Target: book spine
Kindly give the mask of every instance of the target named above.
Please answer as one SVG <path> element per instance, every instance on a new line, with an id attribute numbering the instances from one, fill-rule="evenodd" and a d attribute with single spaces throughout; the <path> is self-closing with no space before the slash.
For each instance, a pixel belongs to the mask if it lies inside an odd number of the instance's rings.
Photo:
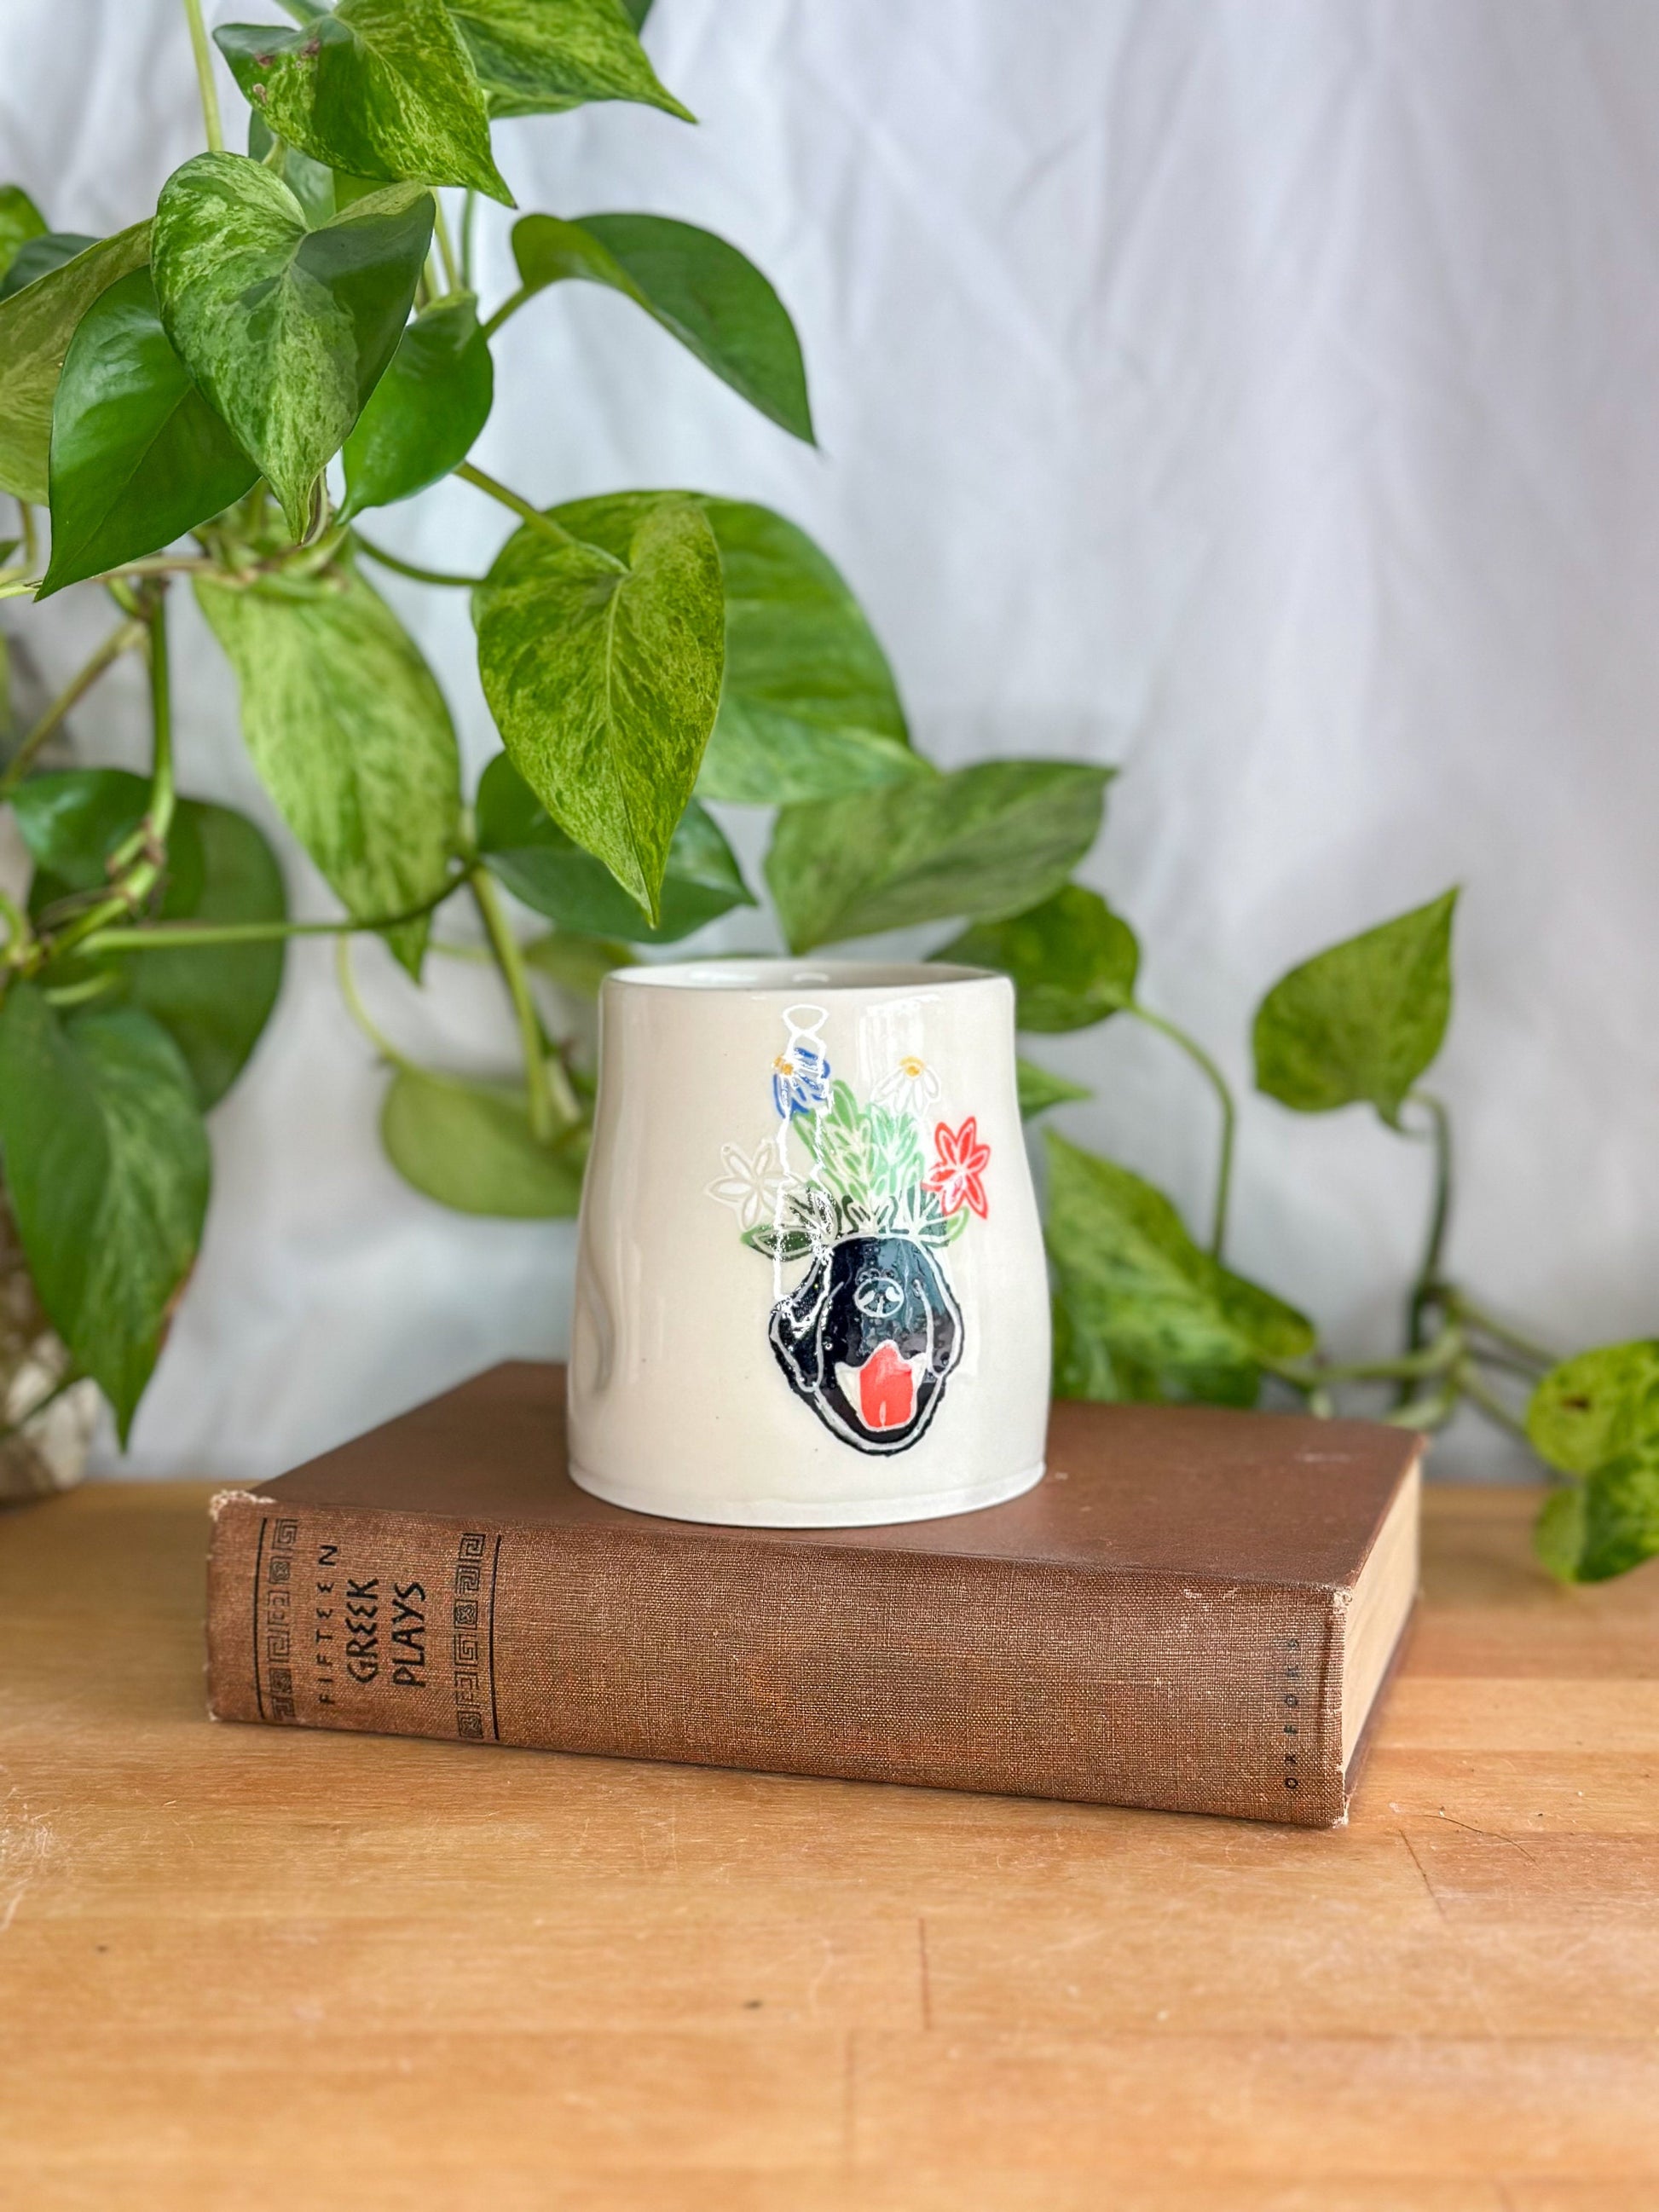
<path id="1" fill-rule="evenodd" d="M 1328 1589 L 1189 1580 L 836 1544 L 738 1545 L 722 1532 L 642 1522 L 638 1533 L 462 1522 L 442 1516 L 342 1510 L 234 1492 L 216 1498 L 209 1577 L 209 1703 L 216 1718 L 350 1729 L 1331 1825 L 1346 1813 L 1340 1755 L 1342 1609 Z"/>

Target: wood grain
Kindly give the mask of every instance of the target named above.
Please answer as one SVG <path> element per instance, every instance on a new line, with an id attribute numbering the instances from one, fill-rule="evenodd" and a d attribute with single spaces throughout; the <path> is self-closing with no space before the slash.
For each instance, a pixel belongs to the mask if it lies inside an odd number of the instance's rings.
<path id="1" fill-rule="evenodd" d="M 1384 1711 L 1350 1828 L 1328 1833 L 1060 1805 L 209 1724 L 200 1705 L 204 1486 L 109 1485 L 0 1518 L 0 2194 L 32 2211 L 232 2212 L 363 2197 L 453 2212 L 1634 2212 L 1659 2202 L 1659 1571 L 1592 1592 L 1557 1591 L 1528 1563 L 1528 1492 L 1431 1492 L 1423 1621 Z"/>

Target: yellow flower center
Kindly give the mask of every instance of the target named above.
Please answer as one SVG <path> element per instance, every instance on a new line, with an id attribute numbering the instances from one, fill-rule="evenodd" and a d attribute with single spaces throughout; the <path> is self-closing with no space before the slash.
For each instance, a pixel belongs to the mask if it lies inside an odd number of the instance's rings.
<path id="1" fill-rule="evenodd" d="M 784 1055 L 775 1057 L 772 1066 L 776 1073 L 786 1078 L 793 1076 L 795 1072 L 794 1064 L 792 1059 Z"/>
<path id="2" fill-rule="evenodd" d="M 911 1080 L 916 1080 L 926 1073 L 925 1064 L 921 1059 L 912 1055 L 901 1057 L 899 1066 L 902 1073 Z"/>

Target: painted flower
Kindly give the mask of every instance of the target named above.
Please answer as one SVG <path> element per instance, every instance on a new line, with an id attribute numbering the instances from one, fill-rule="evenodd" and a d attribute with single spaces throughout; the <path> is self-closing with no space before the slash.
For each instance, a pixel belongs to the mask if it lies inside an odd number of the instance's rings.
<path id="1" fill-rule="evenodd" d="M 772 1064 L 772 1092 L 776 1110 L 782 1118 L 814 1112 L 822 1108 L 830 1096 L 830 1073 L 829 1060 L 820 1048 L 797 1035 L 786 1051 L 776 1055 Z"/>
<path id="2" fill-rule="evenodd" d="M 987 1218 L 988 1204 L 981 1178 L 991 1158 L 990 1147 L 978 1139 L 975 1117 L 969 1116 L 955 1133 L 942 1121 L 934 1130 L 937 1164 L 923 1187 L 938 1194 L 944 1215 L 950 1218 L 968 1205 L 980 1218 Z"/>
<path id="3" fill-rule="evenodd" d="M 937 1075 L 920 1057 L 909 1054 L 902 1057 L 895 1068 L 872 1093 L 872 1103 L 920 1116 L 939 1098 L 940 1085 Z"/>
<path id="4" fill-rule="evenodd" d="M 707 1194 L 737 1212 L 742 1230 L 777 1217 L 784 1194 L 792 1187 L 792 1180 L 780 1158 L 776 1144 L 769 1140 L 761 1145 L 750 1159 L 734 1144 L 723 1146 L 720 1157 L 726 1173 L 707 1187 Z"/>

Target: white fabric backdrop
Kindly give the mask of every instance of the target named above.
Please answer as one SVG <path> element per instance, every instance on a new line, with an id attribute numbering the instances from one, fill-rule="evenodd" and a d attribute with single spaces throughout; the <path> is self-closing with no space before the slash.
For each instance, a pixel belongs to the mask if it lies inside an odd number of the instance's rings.
<path id="1" fill-rule="evenodd" d="M 1571 1346 L 1659 1322 L 1656 814 L 1659 792 L 1659 12 L 1642 0 L 659 0 L 647 43 L 702 128 L 617 106 L 502 130 L 501 162 L 525 209 L 644 208 L 704 222 L 740 243 L 775 280 L 803 331 L 823 450 L 810 453 L 763 423 L 618 298 L 569 286 L 519 317 L 498 343 L 498 409 L 477 458 L 540 500 L 630 484 L 683 483 L 774 502 L 820 536 L 859 590 L 893 657 L 920 742 L 947 765 L 1011 750 L 1118 763 L 1108 834 L 1087 871 L 1142 932 L 1149 999 L 1206 1036 L 1243 1085 L 1250 1008 L 1284 966 L 1459 880 L 1459 1009 L 1437 1080 L 1458 1115 L 1462 1182 L 1451 1258 L 1508 1313 Z M 466 1222 L 407 1192 L 376 1152 L 378 1074 L 336 1002 L 325 951 L 304 945 L 252 1070 L 213 1120 L 217 1188 L 203 1258 L 137 1429 L 131 1468 L 240 1476 L 267 1474 L 501 1354 L 562 1346 L 574 1237 L 568 1227 Z M 130 220 L 201 137 L 177 0 L 11 0 L 0 17 L 3 164 L 63 226 L 103 232 Z M 1426 1161 L 1359 1111 L 1304 1121 L 1256 1098 L 1244 1110 L 1234 1257 L 1312 1311 L 1350 1352 L 1389 1340 L 1424 1214 Z M 1152 1175 L 1201 1213 L 1212 1171 L 1212 1102 L 1160 1040 L 1121 1024 L 1045 1045 L 1041 1057 L 1099 1088 L 1060 1125 Z M 507 1065 L 511 1037 L 487 975 L 448 966 L 417 1003 L 375 953 L 361 963 L 385 1020 L 436 1056 Z M 184 781 L 269 817 L 239 751 L 228 680 L 187 607 L 178 625 Z M 473 766 L 493 749 L 462 601 L 391 584 L 450 693 Z M 467 489 L 380 520 L 385 539 L 442 567 L 485 562 L 502 518 Z M 106 617 L 63 600 L 6 625 L 33 640 L 41 680 L 60 679 Z M 131 760 L 141 701 L 126 669 L 76 720 L 83 758 Z M 1443 1470 L 1494 1469 L 1504 1449 L 1467 1430 L 1440 1455 Z M 509 283 L 504 219 L 487 217 L 486 297 Z M 329 910 L 317 878 L 285 842 L 299 908 Z M 277 12 L 222 0 L 219 21 Z"/>

